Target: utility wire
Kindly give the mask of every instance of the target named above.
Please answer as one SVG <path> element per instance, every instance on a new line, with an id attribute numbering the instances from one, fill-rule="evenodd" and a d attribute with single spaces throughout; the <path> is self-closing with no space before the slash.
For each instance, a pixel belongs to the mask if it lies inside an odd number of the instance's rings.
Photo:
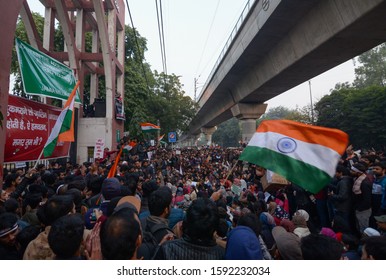
<path id="1" fill-rule="evenodd" d="M 165 68 L 165 73 L 167 76 L 167 65 L 166 54 L 165 41 L 165 37 L 163 21 L 162 3 L 162 0 L 158 0 L 160 1 L 160 7 L 161 23 L 162 33 L 163 49 L 164 54 Z"/>
<path id="2" fill-rule="evenodd" d="M 195 72 L 197 73 L 201 64 L 203 57 L 203 56 L 205 52 L 209 37 L 211 33 L 215 18 L 216 18 L 217 13 L 220 1 L 221 0 L 218 0 L 216 8 L 214 14 L 212 18 L 212 20 L 207 36 L 204 46 L 197 68 Z"/>
<path id="3" fill-rule="evenodd" d="M 161 54 L 162 63 L 163 67 L 163 71 L 165 74 L 165 76 L 167 72 L 166 61 L 165 49 L 164 36 L 163 24 L 162 13 L 162 4 L 160 1 L 160 7 L 158 7 L 158 2 L 159 1 L 155 0 L 157 16 L 157 20 L 159 37 Z"/>
<path id="4" fill-rule="evenodd" d="M 147 77 L 143 61 L 144 57 L 139 46 L 139 45 L 136 33 L 136 29 L 135 29 L 129 5 L 128 0 L 126 0 L 126 4 L 128 11 L 134 36 L 135 41 L 138 51 L 141 63 L 142 69 L 142 70 L 146 83 L 149 93 L 151 94 L 152 92 L 150 88 L 150 84 Z"/>

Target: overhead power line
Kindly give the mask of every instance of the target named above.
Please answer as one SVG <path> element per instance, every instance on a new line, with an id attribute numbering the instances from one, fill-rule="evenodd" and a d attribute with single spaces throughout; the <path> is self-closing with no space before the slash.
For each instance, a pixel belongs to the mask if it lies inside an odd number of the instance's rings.
<path id="1" fill-rule="evenodd" d="M 141 66 L 143 74 L 149 93 L 153 93 L 152 92 L 150 89 L 150 84 L 147 77 L 143 61 L 144 59 L 144 55 L 141 51 L 138 41 L 137 36 L 130 9 L 128 2 L 128 0 L 126 0 L 126 4 L 128 11 L 132 28 L 134 36 L 134 38 L 138 52 L 139 56 L 140 56 Z"/>
<path id="2" fill-rule="evenodd" d="M 161 56 L 164 74 L 167 75 L 167 67 L 166 56 L 165 39 L 164 32 L 163 19 L 162 6 L 162 2 L 163 1 L 159 0 L 159 6 L 157 0 L 155 0 L 157 15 L 157 19 L 159 35 L 160 44 Z"/>

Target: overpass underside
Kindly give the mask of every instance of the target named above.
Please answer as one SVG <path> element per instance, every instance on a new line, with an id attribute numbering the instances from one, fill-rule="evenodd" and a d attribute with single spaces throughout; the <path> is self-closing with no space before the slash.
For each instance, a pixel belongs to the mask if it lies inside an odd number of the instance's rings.
<path id="1" fill-rule="evenodd" d="M 268 9 L 262 6 L 262 1 L 258 1 L 250 11 L 242 26 L 227 52 L 202 93 L 199 100 L 200 108 L 190 126 L 189 134 L 197 135 L 202 127 L 213 127 L 235 116 L 231 109 L 240 104 L 262 104 L 268 100 L 362 53 L 386 41 L 386 0 L 346 0 L 274 1 L 270 0 Z"/>

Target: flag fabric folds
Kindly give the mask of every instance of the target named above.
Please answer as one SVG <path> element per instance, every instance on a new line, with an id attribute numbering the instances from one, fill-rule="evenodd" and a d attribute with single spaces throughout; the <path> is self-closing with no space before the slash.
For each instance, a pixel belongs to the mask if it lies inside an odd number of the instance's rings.
<path id="1" fill-rule="evenodd" d="M 45 144 L 43 149 L 43 153 L 45 157 L 51 156 L 55 149 L 56 145 L 58 141 L 63 141 L 74 142 L 74 108 L 76 92 L 80 82 L 78 81 L 75 86 L 73 90 L 65 104 L 63 109 L 58 118 Z"/>
<path id="2" fill-rule="evenodd" d="M 113 166 L 110 168 L 107 178 L 111 178 L 115 177 L 115 176 L 117 169 L 118 164 L 123 150 L 122 146 L 118 154 L 115 159 Z"/>
<path id="3" fill-rule="evenodd" d="M 143 132 L 152 132 L 160 130 L 160 127 L 156 125 L 149 123 L 140 123 L 142 131 Z"/>
<path id="4" fill-rule="evenodd" d="M 164 134 L 158 138 L 158 142 L 159 142 L 164 138 L 165 134 Z"/>
<path id="5" fill-rule="evenodd" d="M 137 143 L 135 141 L 131 141 L 130 143 L 125 146 L 124 145 L 124 150 L 125 148 L 128 152 L 129 151 L 135 147 Z"/>
<path id="6" fill-rule="evenodd" d="M 345 132 L 335 129 L 309 125 L 297 122 L 286 120 L 270 120 L 262 122 L 244 150 L 238 159 L 259 165 L 284 177 L 288 180 L 313 193 L 316 193 L 326 186 L 334 175 L 336 167 L 348 144 L 348 136 Z"/>

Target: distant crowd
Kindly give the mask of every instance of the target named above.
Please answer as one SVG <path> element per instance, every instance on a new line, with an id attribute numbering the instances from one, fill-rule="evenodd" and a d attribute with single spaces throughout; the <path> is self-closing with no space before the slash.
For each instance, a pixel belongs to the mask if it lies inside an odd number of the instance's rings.
<path id="1" fill-rule="evenodd" d="M 123 149 L 114 176 L 107 176 L 117 158 L 118 150 L 110 151 L 106 148 L 103 158 L 80 164 L 68 162 L 52 161 L 48 166 L 41 164 L 34 168 L 9 170 L 5 169 L 0 201 L 0 260 L 45 260 L 52 259 L 75 260 L 97 259 L 116 260 L 136 259 L 151 260 L 196 260 L 213 259 L 244 260 L 248 259 L 267 260 L 356 260 L 365 259 L 386 260 L 386 159 L 383 152 L 354 150 L 350 145 L 342 157 L 332 182 L 315 195 L 294 184 L 273 184 L 266 180 L 267 169 L 238 160 L 243 148 L 193 147 L 176 150 L 149 146 L 144 142 L 140 142 L 132 149 Z"/>

